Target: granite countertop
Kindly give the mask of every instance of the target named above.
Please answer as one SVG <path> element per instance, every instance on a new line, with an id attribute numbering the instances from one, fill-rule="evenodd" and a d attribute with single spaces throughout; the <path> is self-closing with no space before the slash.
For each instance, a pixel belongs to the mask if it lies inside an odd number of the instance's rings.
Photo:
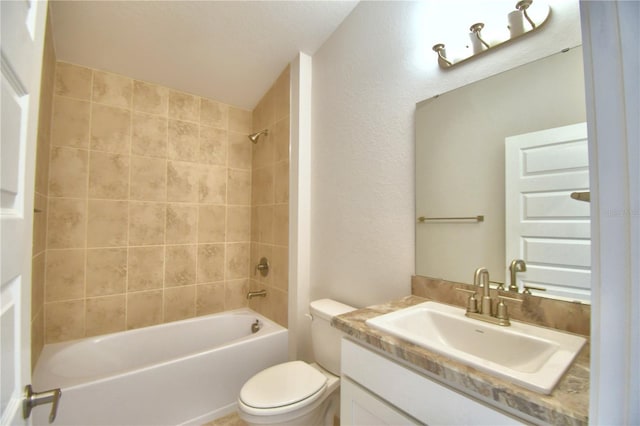
<path id="1" fill-rule="evenodd" d="M 588 425 L 589 380 L 589 343 L 585 344 L 571 366 L 549 396 L 530 391 L 503 379 L 498 378 L 384 332 L 369 327 L 364 323 L 368 319 L 430 300 L 414 295 L 387 303 L 368 307 L 337 316 L 332 321 L 332 325 L 354 338 L 407 363 L 430 376 L 440 380 L 474 397 L 487 401 L 499 409 L 524 414 L 541 422 L 557 425 Z"/>

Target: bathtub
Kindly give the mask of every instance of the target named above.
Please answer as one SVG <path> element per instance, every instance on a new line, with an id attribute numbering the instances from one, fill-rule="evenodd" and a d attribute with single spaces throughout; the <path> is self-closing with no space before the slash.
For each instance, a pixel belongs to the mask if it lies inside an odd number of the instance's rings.
<path id="1" fill-rule="evenodd" d="M 235 410 L 237 395 L 245 381 L 264 368 L 287 361 L 288 330 L 248 309 L 232 311 L 144 328 L 74 341 L 45 345 L 34 372 L 33 383 L 35 391 L 61 387 L 62 395 L 54 425 L 200 425 Z M 49 404 L 33 409 L 34 425 L 48 425 Z M 263 327 L 254 335 L 250 327 L 257 319 Z"/>

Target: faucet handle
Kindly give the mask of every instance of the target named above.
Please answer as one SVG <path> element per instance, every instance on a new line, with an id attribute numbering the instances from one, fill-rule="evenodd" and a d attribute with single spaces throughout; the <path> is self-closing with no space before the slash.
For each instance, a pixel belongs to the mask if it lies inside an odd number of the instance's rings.
<path id="1" fill-rule="evenodd" d="M 499 301 L 498 305 L 497 306 L 497 313 L 496 317 L 499 319 L 507 321 L 509 320 L 508 311 L 507 305 L 504 303 L 504 299 L 517 302 L 522 303 L 522 300 L 520 299 L 504 296 L 498 295 Z"/>
<path id="2" fill-rule="evenodd" d="M 496 290 L 503 291 L 505 291 L 504 282 L 492 281 L 488 281 L 493 284 L 497 284 Z"/>
<path id="3" fill-rule="evenodd" d="M 476 291 L 472 290 L 469 290 L 461 288 L 455 288 L 455 290 L 461 291 L 463 292 L 470 293 L 469 300 L 468 298 L 467 305 L 467 312 L 473 313 L 477 313 L 478 311 L 477 306 Z"/>
<path id="4" fill-rule="evenodd" d="M 531 290 L 546 291 L 546 288 L 537 287 L 533 286 L 524 286 L 523 293 L 524 294 L 532 295 Z"/>

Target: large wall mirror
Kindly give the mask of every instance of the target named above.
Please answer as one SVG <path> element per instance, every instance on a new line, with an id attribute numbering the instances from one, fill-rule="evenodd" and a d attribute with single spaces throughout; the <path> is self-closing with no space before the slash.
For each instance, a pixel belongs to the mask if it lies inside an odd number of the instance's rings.
<path id="1" fill-rule="evenodd" d="M 526 169 L 523 173 L 542 177 L 542 172 L 556 177 L 577 173 L 587 181 L 573 186 L 588 192 L 588 159 L 586 141 L 586 121 L 582 51 L 578 46 L 418 103 L 416 109 L 416 275 L 472 284 L 475 268 L 487 267 L 492 281 L 504 282 L 507 288 L 511 278 L 509 267 L 511 258 L 523 258 L 528 270 L 517 274 L 517 285 L 522 289 L 524 285 L 545 288 L 545 292 L 533 290 L 535 295 L 590 302 L 589 203 L 570 198 L 571 189 L 565 188 L 544 192 L 531 188 L 518 192 L 517 167 L 515 173 L 507 162 L 511 156 Z M 524 222 L 534 217 L 559 232 L 541 238 L 531 235 L 520 236 L 518 241 L 507 241 L 507 212 L 510 208 L 511 220 L 515 215 Z M 551 142 L 538 143 L 534 148 L 512 148 L 522 140 L 554 138 L 562 133 L 559 151 L 548 150 Z M 575 238 L 565 231 L 573 226 L 583 234 Z M 584 136 L 574 136 L 576 130 Z"/>

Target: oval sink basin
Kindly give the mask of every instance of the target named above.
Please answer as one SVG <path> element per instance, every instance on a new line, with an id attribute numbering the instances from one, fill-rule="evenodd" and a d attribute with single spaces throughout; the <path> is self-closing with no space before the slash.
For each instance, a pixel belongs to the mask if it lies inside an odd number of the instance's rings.
<path id="1" fill-rule="evenodd" d="M 430 301 L 367 320 L 367 325 L 472 366 L 489 373 L 512 381 L 528 389 L 545 394 L 550 393 L 587 340 L 583 337 L 518 322 L 511 321 L 511 326 L 505 327 L 484 322 L 466 317 L 464 309 Z"/>

